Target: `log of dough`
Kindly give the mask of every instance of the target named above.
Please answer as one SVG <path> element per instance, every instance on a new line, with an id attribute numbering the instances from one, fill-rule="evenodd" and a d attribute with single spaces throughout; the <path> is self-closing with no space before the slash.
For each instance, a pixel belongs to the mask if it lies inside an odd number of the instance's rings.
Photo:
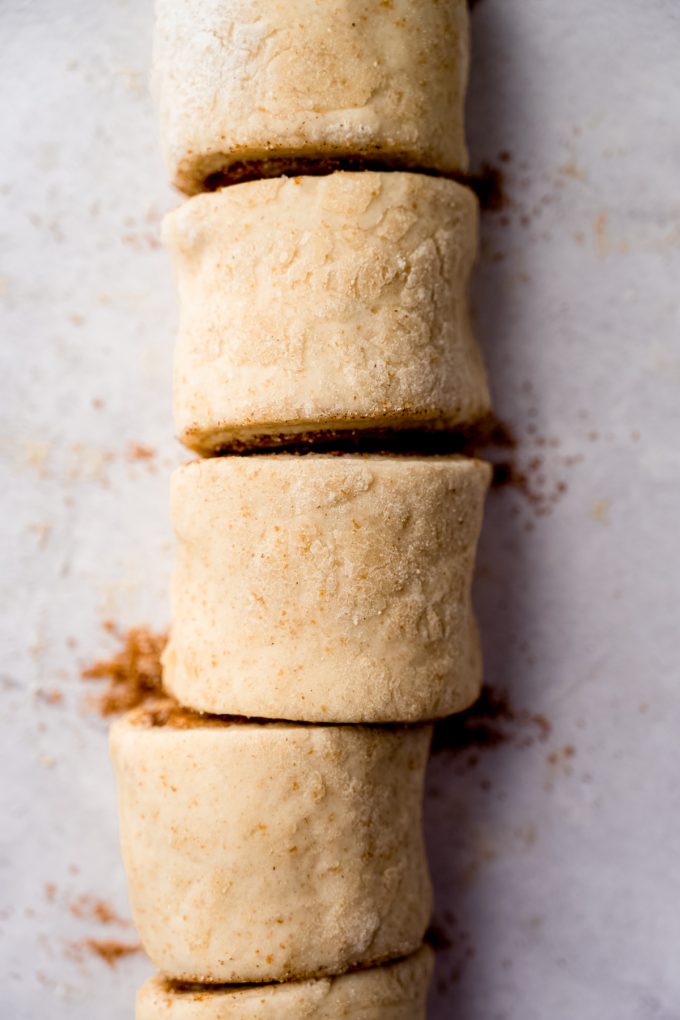
<path id="1" fill-rule="evenodd" d="M 118 787 L 122 850 L 128 878 L 133 917 L 143 946 L 156 967 L 167 977 L 204 983 L 266 982 L 339 973 L 410 953 L 421 944 L 431 911 L 431 892 L 421 826 L 422 787 L 431 734 L 431 727 L 395 728 L 318 726 L 216 720 L 164 707 L 138 710 L 113 724 L 111 746 Z"/>
<path id="2" fill-rule="evenodd" d="M 157 976 L 149 980 L 137 993 L 136 1020 L 272 1020 L 425 1020 L 426 994 L 433 967 L 433 952 L 424 945 L 418 952 L 402 960 L 374 968 L 353 972 L 339 977 L 261 986 L 219 986 L 212 988 L 177 984 Z"/>
<path id="3" fill-rule="evenodd" d="M 467 169 L 463 124 L 463 109 L 469 58 L 467 0 L 302 0 L 157 0 L 152 88 L 159 108 L 162 143 L 173 182 L 187 194 L 245 178 L 301 172 L 308 164 L 365 168 L 374 165 L 434 170 L 449 174 Z"/>
<path id="4" fill-rule="evenodd" d="M 366 429 L 449 427 L 478 418 L 490 408 L 482 359 L 472 333 L 468 305 L 468 278 L 477 248 L 477 202 L 472 192 L 449 180 L 408 173 L 337 173 L 324 177 L 280 178 L 247 183 L 189 200 L 166 217 L 164 235 L 174 259 L 180 294 L 180 326 L 175 363 L 175 417 L 180 440 L 201 454 L 238 444 L 273 445 L 301 434 Z"/>
<path id="5" fill-rule="evenodd" d="M 172 476 L 171 511 L 178 547 L 171 592 L 173 624 L 164 657 L 164 684 L 178 701 L 200 711 L 279 719 L 343 722 L 408 722 L 444 716 L 467 707 L 477 696 L 481 680 L 480 650 L 469 594 L 490 468 L 480 461 L 454 456 L 434 457 L 371 455 L 274 454 L 262 457 L 227 456 L 183 465 Z"/>

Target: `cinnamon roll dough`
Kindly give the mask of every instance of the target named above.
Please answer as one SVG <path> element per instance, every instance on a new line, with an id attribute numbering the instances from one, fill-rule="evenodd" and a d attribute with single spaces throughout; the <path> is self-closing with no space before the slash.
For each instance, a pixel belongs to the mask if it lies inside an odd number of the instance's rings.
<path id="1" fill-rule="evenodd" d="M 166 217 L 163 236 L 173 255 L 180 293 L 180 325 L 175 364 L 174 393 L 176 425 L 181 441 L 204 454 L 239 443 L 271 445 L 305 432 L 452 426 L 478 418 L 490 407 L 483 363 L 471 330 L 468 302 L 468 278 L 477 248 L 477 202 L 472 192 L 453 182 L 417 174 L 365 172 L 255 181 L 191 199 Z"/>
<path id="2" fill-rule="evenodd" d="M 149 979 L 137 995 L 136 1020 L 235 1020 L 425 1020 L 425 1000 L 433 966 L 433 952 L 424 946 L 412 956 L 383 966 L 350 973 L 339 977 L 261 986 L 221 986 L 213 988 L 177 985 L 159 976 Z"/>
<path id="3" fill-rule="evenodd" d="M 258 458 L 229 456 L 183 465 L 172 476 L 171 509 L 178 547 L 172 587 L 173 626 L 164 657 L 164 685 L 183 704 L 205 712 L 272 718 L 343 722 L 406 722 L 443 716 L 466 707 L 477 697 L 481 676 L 480 651 L 469 593 L 490 468 L 482 462 L 461 457 L 291 455 L 276 454 Z"/>
<path id="4" fill-rule="evenodd" d="M 274 176 L 310 165 L 323 166 L 352 165 L 355 169 L 377 165 L 458 173 L 468 166 L 463 127 L 463 109 L 469 58 L 467 0 L 291 0 L 157 0 L 152 86 L 159 110 L 162 143 L 173 182 L 186 194 L 253 176 Z"/>
<path id="5" fill-rule="evenodd" d="M 122 848 L 135 924 L 145 950 L 158 969 L 167 977 L 204 983 L 265 982 L 342 973 L 347 969 L 405 955 L 420 946 L 431 911 L 431 892 L 421 828 L 422 784 L 432 731 L 426 726 L 404 729 L 322 726 L 207 720 L 194 714 L 140 709 L 113 724 L 111 746 L 118 788 Z"/>

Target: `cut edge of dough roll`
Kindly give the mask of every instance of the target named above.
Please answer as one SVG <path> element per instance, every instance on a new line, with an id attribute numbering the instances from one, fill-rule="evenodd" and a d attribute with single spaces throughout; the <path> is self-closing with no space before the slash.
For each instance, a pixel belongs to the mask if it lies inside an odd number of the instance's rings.
<path id="1" fill-rule="evenodd" d="M 370 1020 L 425 1020 L 426 995 L 433 968 L 434 954 L 428 946 L 424 946 L 412 956 L 374 968 L 350 972 L 342 976 L 270 985 L 246 986 L 190 986 L 174 983 L 158 975 L 147 981 L 138 992 L 135 1020 L 268 1020 Z"/>
<path id="2" fill-rule="evenodd" d="M 489 410 L 489 396 L 482 358 L 471 329 L 467 283 L 477 248 L 478 202 L 471 191 L 451 181 L 417 174 L 365 172 L 255 181 L 193 198 L 166 216 L 163 235 L 174 261 L 180 296 L 180 320 L 174 367 L 174 402 L 176 426 L 181 442 L 204 455 L 240 446 L 266 447 L 301 438 L 358 431 L 386 432 L 407 429 L 450 429 L 476 420 Z"/>
<path id="3" fill-rule="evenodd" d="M 134 922 L 145 950 L 160 972 L 175 979 L 207 984 L 281 981 L 335 974 L 410 954 L 421 944 L 431 913 L 431 889 L 422 831 L 422 790 L 431 736 L 431 726 L 401 728 L 327 726 L 206 719 L 178 711 L 179 718 L 140 708 L 114 723 L 111 732 L 111 750 L 117 782 L 122 847 Z"/>
<path id="4" fill-rule="evenodd" d="M 173 618 L 170 640 L 163 657 L 165 687 L 180 702 L 202 712 L 322 722 L 365 723 L 411 722 L 441 717 L 465 708 L 476 699 L 481 683 L 481 653 L 471 602 L 471 582 L 490 469 L 484 462 L 457 456 L 333 455 L 284 453 L 257 457 L 228 456 L 184 464 L 172 474 L 171 513 L 178 545 L 171 592 Z"/>
<path id="5" fill-rule="evenodd" d="M 160 116 L 162 146 L 173 183 L 188 195 L 248 177 L 280 175 L 319 165 L 333 169 L 348 163 L 355 169 L 379 166 L 456 174 L 468 168 L 463 123 L 469 59 L 469 26 L 466 0 L 325 0 L 321 6 L 316 0 L 224 0 L 208 4 L 200 0 L 157 0 L 152 86 Z"/>

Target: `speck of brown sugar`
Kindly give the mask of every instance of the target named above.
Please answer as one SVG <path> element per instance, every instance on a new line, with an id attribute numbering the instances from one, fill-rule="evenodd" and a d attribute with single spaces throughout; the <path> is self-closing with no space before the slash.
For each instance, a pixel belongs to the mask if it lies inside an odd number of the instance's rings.
<path id="1" fill-rule="evenodd" d="M 120 648 L 111 658 L 99 660 L 82 670 L 81 675 L 84 681 L 100 682 L 105 685 L 102 692 L 93 700 L 98 713 L 105 717 L 130 710 L 162 695 L 162 678 L 161 655 L 167 642 L 167 634 L 156 633 L 144 627 L 131 628 L 127 633 L 120 632 L 114 625 L 107 623 L 104 628 L 118 640 Z"/>

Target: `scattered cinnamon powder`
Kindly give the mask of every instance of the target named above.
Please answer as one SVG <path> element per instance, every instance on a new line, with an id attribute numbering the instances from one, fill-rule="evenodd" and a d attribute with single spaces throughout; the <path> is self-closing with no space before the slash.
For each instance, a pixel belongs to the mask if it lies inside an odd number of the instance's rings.
<path id="1" fill-rule="evenodd" d="M 437 952 L 449 949 L 452 944 L 448 934 L 440 924 L 433 920 L 424 937 L 424 941 L 429 945 Z"/>
<path id="2" fill-rule="evenodd" d="M 493 488 L 512 487 L 520 493 L 529 504 L 537 516 L 549 516 L 555 506 L 567 491 L 568 485 L 562 479 L 549 484 L 547 477 L 541 470 L 543 462 L 541 458 L 533 458 L 525 468 L 520 468 L 516 462 L 508 460 L 494 464 Z"/>
<path id="3" fill-rule="evenodd" d="M 586 171 L 577 165 L 572 159 L 558 169 L 562 175 L 581 181 L 587 181 L 587 175 Z"/>
<path id="4" fill-rule="evenodd" d="M 469 175 L 465 178 L 465 184 L 476 194 L 482 212 L 497 212 L 505 209 L 508 203 L 508 198 L 505 188 L 504 175 L 500 168 L 485 161 L 477 173 Z"/>
<path id="5" fill-rule="evenodd" d="M 128 245 L 138 251 L 143 250 L 156 250 L 160 248 L 161 244 L 159 239 L 153 231 L 142 231 L 136 232 L 130 231 L 121 236 L 124 244 Z"/>
<path id="6" fill-rule="evenodd" d="M 515 709 L 511 704 L 506 693 L 485 685 L 477 702 L 468 710 L 438 722 L 435 727 L 433 743 L 433 753 L 446 753 L 466 756 L 465 766 L 473 769 L 479 761 L 479 752 L 507 744 L 523 747 L 529 747 L 538 741 L 545 742 L 551 733 L 551 724 L 543 715 Z"/>
<path id="7" fill-rule="evenodd" d="M 52 706 L 59 704 L 63 701 L 63 695 L 61 691 L 55 688 L 51 689 L 38 688 L 35 692 L 36 701 L 37 700 Z"/>
<path id="8" fill-rule="evenodd" d="M 568 490 L 566 479 L 555 476 L 560 469 L 571 467 L 583 460 L 582 454 L 567 455 L 560 453 L 561 441 L 559 437 L 540 434 L 534 420 L 537 415 L 536 407 L 529 407 L 526 413 L 528 423 L 521 440 L 510 426 L 494 415 L 488 415 L 465 432 L 461 451 L 470 456 L 480 456 L 491 464 L 493 471 L 492 487 L 496 489 L 511 488 L 521 495 L 536 517 L 549 516 Z"/>
<path id="9" fill-rule="evenodd" d="M 105 925 L 113 924 L 118 926 L 129 927 L 131 922 L 122 918 L 114 911 L 112 907 L 102 900 L 98 900 L 91 896 L 84 894 L 74 901 L 69 907 L 70 914 L 81 920 L 93 920 Z"/>
<path id="10" fill-rule="evenodd" d="M 573 760 L 576 755 L 576 750 L 573 745 L 567 745 L 547 754 L 546 759 L 547 763 L 554 770 L 567 777 L 571 777 L 574 773 L 574 764 Z"/>
<path id="11" fill-rule="evenodd" d="M 147 461 L 153 459 L 156 455 L 156 451 L 152 448 L 143 444 L 133 443 L 129 445 L 127 454 L 128 460 L 135 461 Z"/>
<path id="12" fill-rule="evenodd" d="M 470 932 L 464 929 L 455 915 L 447 910 L 441 918 L 436 918 L 425 936 L 425 941 L 430 944 L 436 953 L 441 953 L 445 958 L 445 968 L 439 968 L 437 982 L 437 991 L 441 994 L 445 994 L 451 987 L 460 981 L 466 965 L 476 955 Z"/>
<path id="13" fill-rule="evenodd" d="M 96 707 L 100 714 L 105 717 L 134 708 L 162 695 L 162 680 L 161 655 L 167 642 L 167 634 L 155 633 L 144 627 L 132 628 L 124 635 L 112 624 L 107 622 L 105 629 L 116 637 L 121 645 L 120 650 L 109 659 L 98 660 L 92 665 L 83 669 L 81 675 L 85 681 L 100 681 L 106 684 L 104 691 L 96 700 Z"/>
<path id="14" fill-rule="evenodd" d="M 114 968 L 121 959 L 141 952 L 141 945 L 125 943 L 114 940 L 102 940 L 90 938 L 78 943 L 69 944 L 67 956 L 81 963 L 85 951 L 98 957 L 106 963 L 109 967 Z"/>
<path id="15" fill-rule="evenodd" d="M 517 437 L 509 425 L 491 411 L 464 430 L 463 437 L 462 452 L 470 456 L 486 454 L 489 449 L 515 449 L 518 445 Z"/>

